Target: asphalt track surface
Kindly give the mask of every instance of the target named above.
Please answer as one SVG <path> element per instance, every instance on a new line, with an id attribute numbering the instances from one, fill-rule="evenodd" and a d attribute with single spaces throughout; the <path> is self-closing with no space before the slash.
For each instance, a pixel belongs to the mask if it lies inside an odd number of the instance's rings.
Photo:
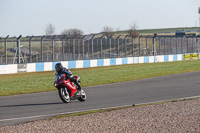
<path id="1" fill-rule="evenodd" d="M 21 95 L 0 97 L 0 126 L 12 125 L 42 119 L 48 118 L 60 114 L 65 114 L 75 112 L 90 110 L 95 110 L 105 108 L 120 106 L 138 104 L 152 102 L 168 100 L 177 99 L 187 97 L 200 96 L 200 71 L 196 71 L 198 72 L 193 72 L 153 78 L 133 81 L 102 85 L 90 87 L 85 87 L 84 89 L 87 95 L 87 100 L 84 102 L 80 102 L 76 100 L 72 101 L 67 104 L 63 103 L 59 98 L 57 91 L 46 92 L 40 93 Z"/>

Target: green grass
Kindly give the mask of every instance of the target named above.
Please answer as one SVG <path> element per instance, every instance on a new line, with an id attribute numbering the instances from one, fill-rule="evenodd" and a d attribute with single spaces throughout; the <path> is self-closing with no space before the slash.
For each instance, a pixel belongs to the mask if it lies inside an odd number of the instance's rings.
<path id="1" fill-rule="evenodd" d="M 93 68 L 75 69 L 71 69 L 74 75 L 77 75 L 81 77 L 81 83 L 83 87 L 90 86 L 105 84 L 112 83 L 127 81 L 136 80 L 155 77 L 174 74 L 178 73 L 182 73 L 194 71 L 199 71 L 200 69 L 200 60 L 187 60 L 189 61 L 168 62 L 162 63 L 140 64 L 122 65 L 118 66 L 100 67 Z M 25 73 L 21 73 L 4 75 L 0 75 L 0 96 L 14 95 L 32 93 L 50 91 L 55 90 L 57 89 L 53 86 L 54 78 L 54 71 L 49 71 L 51 72 L 43 72 Z"/>
<path id="2" fill-rule="evenodd" d="M 185 31 L 194 31 L 199 30 L 199 27 L 181 27 L 177 28 L 167 28 L 155 29 L 151 29 L 137 30 L 137 32 L 141 34 L 144 33 L 159 33 L 170 32 Z M 124 30 L 126 31 L 118 31 L 120 35 L 121 34 L 125 34 L 129 31 Z"/>

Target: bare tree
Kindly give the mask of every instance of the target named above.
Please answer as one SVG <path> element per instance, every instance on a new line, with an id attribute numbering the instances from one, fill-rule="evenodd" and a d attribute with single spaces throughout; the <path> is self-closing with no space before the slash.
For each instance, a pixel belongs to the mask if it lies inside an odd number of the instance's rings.
<path id="1" fill-rule="evenodd" d="M 51 24 L 48 24 L 45 29 L 45 35 L 54 35 L 55 33 L 55 26 Z"/>
<path id="2" fill-rule="evenodd" d="M 133 37 L 134 35 L 134 39 L 135 38 L 139 37 L 139 33 L 137 31 L 138 26 L 136 22 L 134 24 L 133 22 L 130 26 L 130 28 L 128 32 L 130 33 L 128 33 L 130 37 Z"/>
<path id="3" fill-rule="evenodd" d="M 102 30 L 103 34 L 107 37 L 108 37 L 114 34 L 114 28 L 108 26 L 104 26 Z"/>
<path id="4" fill-rule="evenodd" d="M 66 29 L 61 32 L 62 35 L 65 35 L 69 37 L 80 37 L 84 35 L 84 32 L 82 30 L 75 28 L 71 28 L 73 29 Z"/>

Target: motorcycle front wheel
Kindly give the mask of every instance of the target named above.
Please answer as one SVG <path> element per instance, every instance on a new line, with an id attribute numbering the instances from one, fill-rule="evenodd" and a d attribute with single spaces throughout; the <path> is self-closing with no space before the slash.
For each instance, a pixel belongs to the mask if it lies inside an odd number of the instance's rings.
<path id="1" fill-rule="evenodd" d="M 70 96 L 67 90 L 67 88 L 60 88 L 59 91 L 59 96 L 61 100 L 65 103 L 69 103 L 70 101 Z"/>
<path id="2" fill-rule="evenodd" d="M 82 102 L 86 100 L 86 94 L 83 89 L 82 91 L 81 89 L 81 96 L 77 99 L 81 102 Z"/>

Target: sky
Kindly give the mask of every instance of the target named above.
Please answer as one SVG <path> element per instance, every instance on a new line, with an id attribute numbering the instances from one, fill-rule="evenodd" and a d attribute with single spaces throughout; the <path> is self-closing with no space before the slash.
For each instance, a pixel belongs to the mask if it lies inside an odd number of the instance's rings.
<path id="1" fill-rule="evenodd" d="M 136 24 L 138 29 L 172 28 L 181 27 L 194 27 L 199 26 L 199 20 L 198 7 L 200 7 L 200 0 L 0 0 L 0 37 L 13 36 L 29 36 L 34 35 L 36 36 L 45 34 L 45 29 L 47 25 L 52 24 L 55 28 L 55 34 L 58 35 L 65 29 L 76 28 L 81 29 L 85 34 L 89 34 L 102 32 L 103 27 L 107 26 L 111 27 L 115 30 L 129 30 L 131 25 Z"/>

